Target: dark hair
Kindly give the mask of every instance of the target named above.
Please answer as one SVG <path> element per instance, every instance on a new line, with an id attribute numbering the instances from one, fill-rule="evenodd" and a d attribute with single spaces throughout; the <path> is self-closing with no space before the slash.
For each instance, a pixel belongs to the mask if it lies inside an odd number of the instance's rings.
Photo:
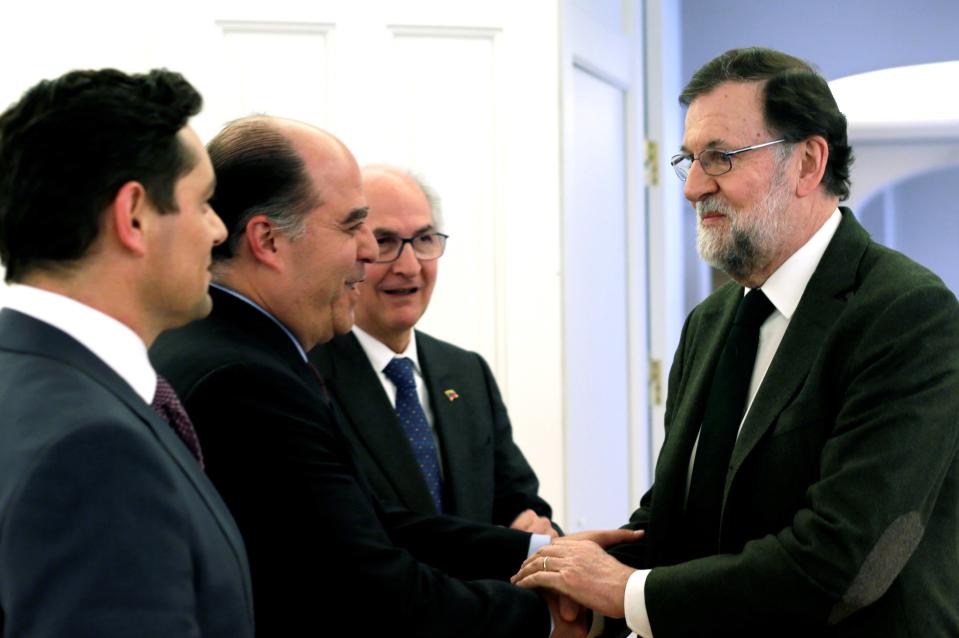
<path id="1" fill-rule="evenodd" d="M 829 156 L 823 182 L 827 192 L 844 200 L 848 197 L 850 183 L 849 174 L 854 155 L 847 139 L 847 121 L 839 109 L 825 79 L 808 62 L 775 50 L 757 47 L 730 50 L 708 62 L 696 72 L 681 94 L 680 103 L 687 107 L 697 97 L 710 91 L 723 82 L 763 82 L 764 122 L 772 133 L 790 143 L 798 142 L 814 135 L 821 135 L 829 145 Z"/>
<path id="2" fill-rule="evenodd" d="M 180 141 L 176 135 L 201 108 L 202 97 L 180 74 L 162 69 L 131 76 L 115 69 L 72 71 L 54 80 L 45 80 L 28 90 L 20 100 L 0 115 L 0 257 L 6 267 L 6 281 L 20 281 L 31 269 L 65 265 L 84 257 L 99 233 L 104 212 L 122 185 L 130 181 L 140 182 L 160 212 L 176 211 L 175 185 L 178 178 L 193 169 L 198 159 Z"/>
<path id="3" fill-rule="evenodd" d="M 249 220 L 257 214 L 263 214 L 270 218 L 280 231 L 295 239 L 304 231 L 304 215 L 322 203 L 305 170 L 304 162 L 289 139 L 267 118 L 257 116 L 231 122 L 207 145 L 217 180 L 217 186 L 211 204 L 225 224 L 228 231 L 228 240 L 213 248 L 214 259 L 223 260 L 234 257 Z"/>

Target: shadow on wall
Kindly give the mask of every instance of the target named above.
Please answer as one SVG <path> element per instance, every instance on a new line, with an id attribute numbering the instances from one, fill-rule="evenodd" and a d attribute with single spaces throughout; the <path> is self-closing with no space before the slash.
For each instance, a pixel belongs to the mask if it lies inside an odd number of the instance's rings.
<path id="1" fill-rule="evenodd" d="M 955 256 L 959 245 L 959 200 L 955 195 L 955 184 L 959 183 L 959 163 L 918 174 L 888 185 L 863 201 L 857 212 L 860 220 L 876 241 L 901 252 L 930 269 L 940 276 L 953 292 L 959 295 L 959 259 Z"/>

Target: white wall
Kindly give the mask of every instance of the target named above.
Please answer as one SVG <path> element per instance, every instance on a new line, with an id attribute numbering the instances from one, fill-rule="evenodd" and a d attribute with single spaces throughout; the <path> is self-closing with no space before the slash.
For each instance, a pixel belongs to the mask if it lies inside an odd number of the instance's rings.
<path id="1" fill-rule="evenodd" d="M 559 13 L 558 3 L 543 0 L 482 2 L 422 0 L 329 0 L 319 3 L 273 0 L 266 2 L 192 2 L 171 0 L 161 3 L 97 0 L 75 3 L 43 2 L 0 4 L 0 59 L 5 60 L 0 86 L 0 106 L 8 104 L 41 78 L 56 76 L 71 68 L 112 66 L 135 72 L 161 65 L 182 72 L 205 95 L 205 110 L 193 124 L 206 140 L 227 120 L 258 110 L 305 119 L 338 134 L 362 162 L 385 161 L 406 164 L 422 172 L 442 196 L 450 240 L 432 305 L 422 327 L 438 336 L 479 351 L 490 361 L 511 411 L 516 438 L 541 478 L 543 495 L 555 506 L 558 521 L 565 522 L 561 315 Z"/>

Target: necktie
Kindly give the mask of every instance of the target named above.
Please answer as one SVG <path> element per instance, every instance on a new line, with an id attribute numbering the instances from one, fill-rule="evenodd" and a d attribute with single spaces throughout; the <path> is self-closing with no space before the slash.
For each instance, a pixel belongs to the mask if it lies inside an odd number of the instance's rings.
<path id="1" fill-rule="evenodd" d="M 714 373 L 703 418 L 686 507 L 686 523 L 692 558 L 715 554 L 719 548 L 719 529 L 723 495 L 728 466 L 744 413 L 758 345 L 759 328 L 775 308 L 761 290 L 753 289 L 741 300 Z"/>
<path id="2" fill-rule="evenodd" d="M 199 462 L 201 468 L 205 467 L 197 434 L 188 415 L 182 405 L 174 390 L 166 379 L 158 375 L 156 392 L 151 406 L 172 428 Z"/>
<path id="3" fill-rule="evenodd" d="M 397 388 L 396 403 L 395 410 L 406 435 L 409 440 L 438 512 L 442 512 L 442 481 L 437 453 L 431 429 L 418 398 L 414 376 L 412 360 L 406 358 L 395 358 L 383 369 L 384 373 Z"/>

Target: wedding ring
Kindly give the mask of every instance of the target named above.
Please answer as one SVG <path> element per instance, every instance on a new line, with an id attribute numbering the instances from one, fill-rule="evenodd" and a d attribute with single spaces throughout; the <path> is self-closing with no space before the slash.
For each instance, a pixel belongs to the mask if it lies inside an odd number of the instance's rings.
<path id="1" fill-rule="evenodd" d="M 543 571 L 548 571 L 548 566 L 547 564 L 549 556 L 545 556 L 543 560 Z"/>

